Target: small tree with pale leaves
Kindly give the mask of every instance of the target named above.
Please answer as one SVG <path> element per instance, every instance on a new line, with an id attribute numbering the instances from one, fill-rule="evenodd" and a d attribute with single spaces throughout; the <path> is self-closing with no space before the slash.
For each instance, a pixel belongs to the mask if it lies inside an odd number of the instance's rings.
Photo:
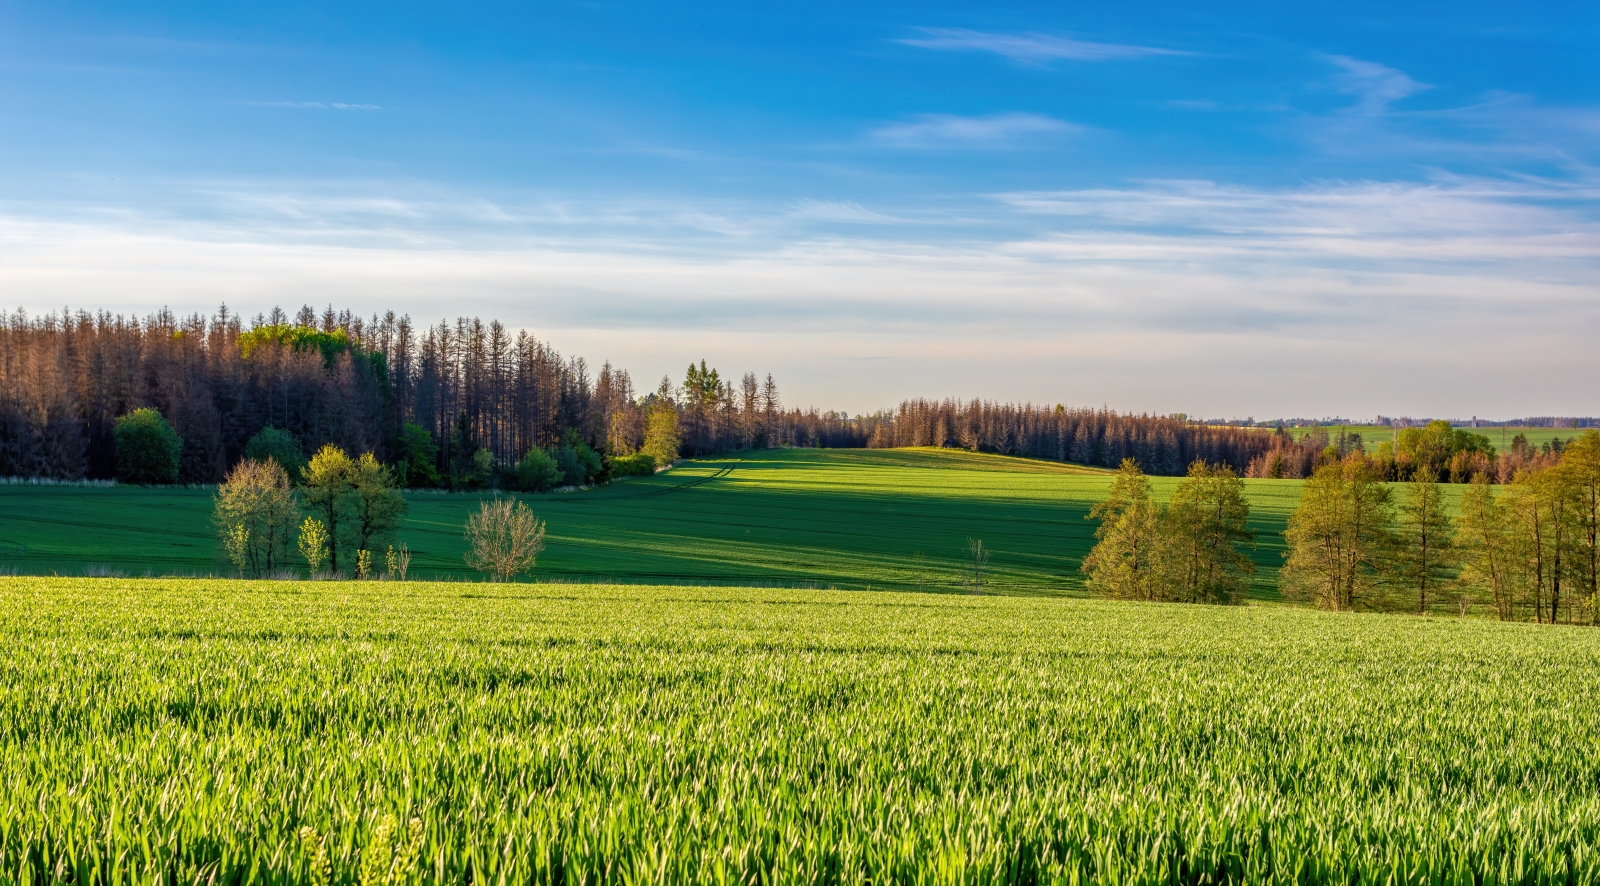
<path id="1" fill-rule="evenodd" d="M 505 581 L 516 575 L 531 571 L 544 547 L 545 524 L 522 502 L 509 499 L 497 499 L 482 503 L 479 512 L 469 517 L 465 532 L 468 548 L 465 558 L 471 568 L 490 573 L 496 581 Z"/>

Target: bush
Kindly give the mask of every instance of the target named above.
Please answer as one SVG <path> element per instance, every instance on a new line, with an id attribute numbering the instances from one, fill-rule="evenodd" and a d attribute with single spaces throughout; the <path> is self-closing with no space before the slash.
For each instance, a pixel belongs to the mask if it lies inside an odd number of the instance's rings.
<path id="1" fill-rule="evenodd" d="M 268 425 L 255 435 L 247 442 L 244 453 L 246 459 L 261 462 L 272 460 L 282 467 L 291 482 L 297 483 L 301 482 L 302 472 L 308 461 L 298 441 L 291 435 L 286 432 Z"/>
<path id="2" fill-rule="evenodd" d="M 601 478 L 604 467 L 604 463 L 600 456 L 579 437 L 576 431 L 569 430 L 561 446 L 554 452 L 557 465 L 563 472 L 565 481 L 571 485 L 589 485 Z"/>
<path id="3" fill-rule="evenodd" d="M 639 453 L 632 455 L 615 457 L 609 461 L 613 475 L 618 477 L 631 476 L 651 476 L 655 471 L 655 460 L 651 455 L 644 453 Z"/>
<path id="4" fill-rule="evenodd" d="M 471 568 L 491 573 L 495 581 L 504 581 L 534 568 L 537 558 L 544 548 L 545 523 L 537 519 L 524 503 L 510 499 L 497 499 L 481 503 L 479 512 L 468 519 L 465 534 L 469 547 L 464 559 Z"/>
<path id="5" fill-rule="evenodd" d="M 167 421 L 156 409 L 144 408 L 126 414 L 117 419 L 113 430 L 118 481 L 142 485 L 175 483 L 178 479 L 182 441 Z"/>
<path id="6" fill-rule="evenodd" d="M 565 475 L 553 457 L 545 450 L 535 447 L 528 452 L 516 465 L 511 474 L 509 484 L 522 491 L 535 492 L 543 492 L 559 484 Z"/>

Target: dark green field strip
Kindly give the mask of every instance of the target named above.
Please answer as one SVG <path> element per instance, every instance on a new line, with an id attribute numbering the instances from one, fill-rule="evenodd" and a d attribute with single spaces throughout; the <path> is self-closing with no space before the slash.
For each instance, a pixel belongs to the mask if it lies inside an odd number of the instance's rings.
<path id="1" fill-rule="evenodd" d="M 549 525 L 548 545 L 535 579 L 727 584 L 736 583 L 939 590 L 960 590 L 968 573 L 967 539 L 981 539 L 991 552 L 984 590 L 1008 593 L 1077 593 L 1082 581 L 1076 567 L 1093 543 L 1093 523 L 1085 517 L 1111 481 L 1105 470 L 945 450 L 772 450 L 684 463 L 668 472 L 580 492 L 522 496 Z M 132 574 L 226 574 L 210 521 L 211 494 L 203 490 L 167 490 L 0 486 L 0 565 L 28 573 L 81 574 L 86 567 L 113 568 Z M 415 493 L 402 538 L 413 551 L 413 576 L 467 578 L 462 525 L 482 495 Z M 1254 527 L 1263 542 L 1253 555 L 1259 566 L 1255 596 L 1272 600 L 1281 544 L 1278 535 L 1300 491 L 1296 481 L 1250 481 Z M 1155 479 L 1158 498 L 1170 494 L 1175 478 Z"/>

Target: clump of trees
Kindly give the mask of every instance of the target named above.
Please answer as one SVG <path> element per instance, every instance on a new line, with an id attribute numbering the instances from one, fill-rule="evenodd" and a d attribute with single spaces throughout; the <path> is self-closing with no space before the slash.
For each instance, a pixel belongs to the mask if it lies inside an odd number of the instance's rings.
<path id="1" fill-rule="evenodd" d="M 113 435 L 115 443 L 117 479 L 122 482 L 143 485 L 176 483 L 179 476 L 182 442 L 172 427 L 157 410 L 142 407 L 119 417 L 114 424 Z"/>
<path id="2" fill-rule="evenodd" d="M 1357 452 L 1315 468 L 1289 524 L 1282 582 L 1285 592 L 1333 610 L 1368 609 L 1426 612 L 1443 607 L 1463 611 L 1472 604 L 1487 605 L 1499 619 L 1600 623 L 1600 432 L 1589 431 L 1556 451 L 1556 457 L 1524 465 L 1503 486 L 1492 485 L 1487 471 L 1477 471 L 1460 497 L 1457 516 L 1452 517 L 1432 464 L 1426 460 L 1413 469 L 1398 499 L 1385 483 L 1386 461 Z M 1435 449 L 1433 458 L 1446 464 L 1454 457 Z"/>
<path id="3" fill-rule="evenodd" d="M 1364 454 L 1380 481 L 1407 482 L 1420 475 L 1440 482 L 1467 483 L 1480 474 L 1493 483 L 1510 483 L 1519 471 L 1546 467 L 1559 461 L 1565 444 L 1558 438 L 1537 447 L 1530 444 L 1524 434 L 1515 435 L 1505 452 L 1497 452 L 1487 436 L 1438 420 L 1420 428 L 1412 427 L 1399 430 L 1392 441 L 1380 441 L 1368 455 L 1360 433 L 1342 433 L 1334 439 L 1325 428 L 1297 439 L 1280 425 L 1269 437 L 1270 448 L 1251 459 L 1244 472 L 1246 477 L 1273 479 L 1305 479 L 1318 469 L 1355 453 Z"/>
<path id="4" fill-rule="evenodd" d="M 1126 458 L 1118 470 L 1109 497 L 1094 507 L 1088 517 L 1099 521 L 1096 544 L 1082 564 L 1090 592 L 1122 599 L 1203 603 L 1232 603 L 1242 598 L 1255 567 L 1244 550 L 1253 546 L 1242 482 L 1230 466 L 1195 461 L 1164 506 L 1153 499 L 1151 483 L 1135 459 Z"/>
<path id="5" fill-rule="evenodd" d="M 262 460 L 246 458 L 234 468 L 216 493 L 214 517 L 226 554 L 242 573 L 260 577 L 288 568 L 287 554 L 292 542 L 313 575 L 319 574 L 325 561 L 331 573 L 339 575 L 343 566 L 351 566 L 359 578 L 370 573 L 374 549 L 398 531 L 409 506 L 397 487 L 395 473 L 368 452 L 354 459 L 337 446 L 327 445 L 307 462 L 296 491 L 290 475 L 272 454 Z"/>

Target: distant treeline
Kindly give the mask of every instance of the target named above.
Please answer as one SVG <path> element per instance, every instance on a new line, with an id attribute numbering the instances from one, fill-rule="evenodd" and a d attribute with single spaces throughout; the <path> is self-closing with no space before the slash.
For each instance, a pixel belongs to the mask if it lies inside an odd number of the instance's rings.
<path id="1" fill-rule="evenodd" d="M 327 443 L 395 465 L 406 485 L 478 486 L 490 483 L 536 448 L 558 453 L 581 441 L 606 462 L 645 449 L 653 417 L 667 409 L 674 457 L 777 446 L 870 447 L 940 446 L 1113 467 L 1132 457 L 1148 474 L 1178 476 L 1196 461 L 1229 467 L 1242 476 L 1300 478 L 1362 444 L 1353 433 L 1335 442 L 1322 433 L 1298 441 L 1286 432 L 1162 416 L 1032 404 L 918 399 L 867 417 L 783 407 L 772 375 L 725 378 L 704 363 L 690 366 L 681 384 L 664 377 L 653 390 L 637 391 L 628 371 L 562 355 L 529 334 L 471 318 L 422 327 L 392 313 L 366 319 L 330 308 L 319 313 L 308 306 L 292 317 L 278 309 L 246 319 L 227 310 L 180 318 L 165 310 L 143 319 L 100 313 L 13 314 L 0 318 L 0 476 L 71 480 L 117 476 L 115 421 L 145 407 L 161 413 L 181 442 L 177 481 L 218 483 L 265 428 L 286 433 L 308 456 Z M 1504 483 L 1519 469 L 1559 457 L 1559 444 L 1538 451 L 1522 441 L 1497 454 L 1486 438 L 1439 423 L 1402 430 L 1375 454 L 1389 479 L 1404 480 L 1423 465 L 1445 480 L 1464 482 L 1479 472 Z"/>
<path id="2" fill-rule="evenodd" d="M 1195 461 L 1228 465 L 1241 473 L 1274 445 L 1271 433 L 1259 429 L 1203 424 L 1178 416 L 1120 414 L 1106 410 L 1027 404 L 917 400 L 904 401 L 896 411 L 862 420 L 867 446 L 878 448 L 913 446 L 948 446 L 980 451 L 1112 467 L 1131 457 L 1149 474 L 1179 476 Z"/>
<path id="3" fill-rule="evenodd" d="M 425 451 L 440 486 L 465 477 L 483 478 L 482 452 L 499 465 L 513 464 L 533 447 L 556 447 L 574 433 L 606 456 L 635 452 L 643 443 L 649 412 L 662 404 L 675 408 L 682 455 L 694 456 L 741 448 L 783 445 L 860 446 L 860 431 L 842 415 L 783 409 L 772 376 L 722 380 L 714 370 L 692 368 L 682 389 L 665 378 L 657 390 L 640 396 L 627 372 L 604 363 L 596 372 L 581 358 L 568 358 L 524 332 L 512 333 L 499 323 L 467 319 L 422 328 L 392 313 L 364 320 L 350 313 L 304 308 L 294 318 L 277 309 L 248 321 L 223 307 L 216 315 L 179 317 L 164 310 L 144 319 L 86 311 L 30 317 L 20 310 L 0 321 L 0 475 L 70 480 L 116 476 L 115 422 L 145 406 L 160 411 L 181 439 L 179 482 L 216 483 L 242 458 L 247 442 L 268 426 L 288 433 L 308 454 L 329 443 L 394 464 L 412 464 Z"/>

